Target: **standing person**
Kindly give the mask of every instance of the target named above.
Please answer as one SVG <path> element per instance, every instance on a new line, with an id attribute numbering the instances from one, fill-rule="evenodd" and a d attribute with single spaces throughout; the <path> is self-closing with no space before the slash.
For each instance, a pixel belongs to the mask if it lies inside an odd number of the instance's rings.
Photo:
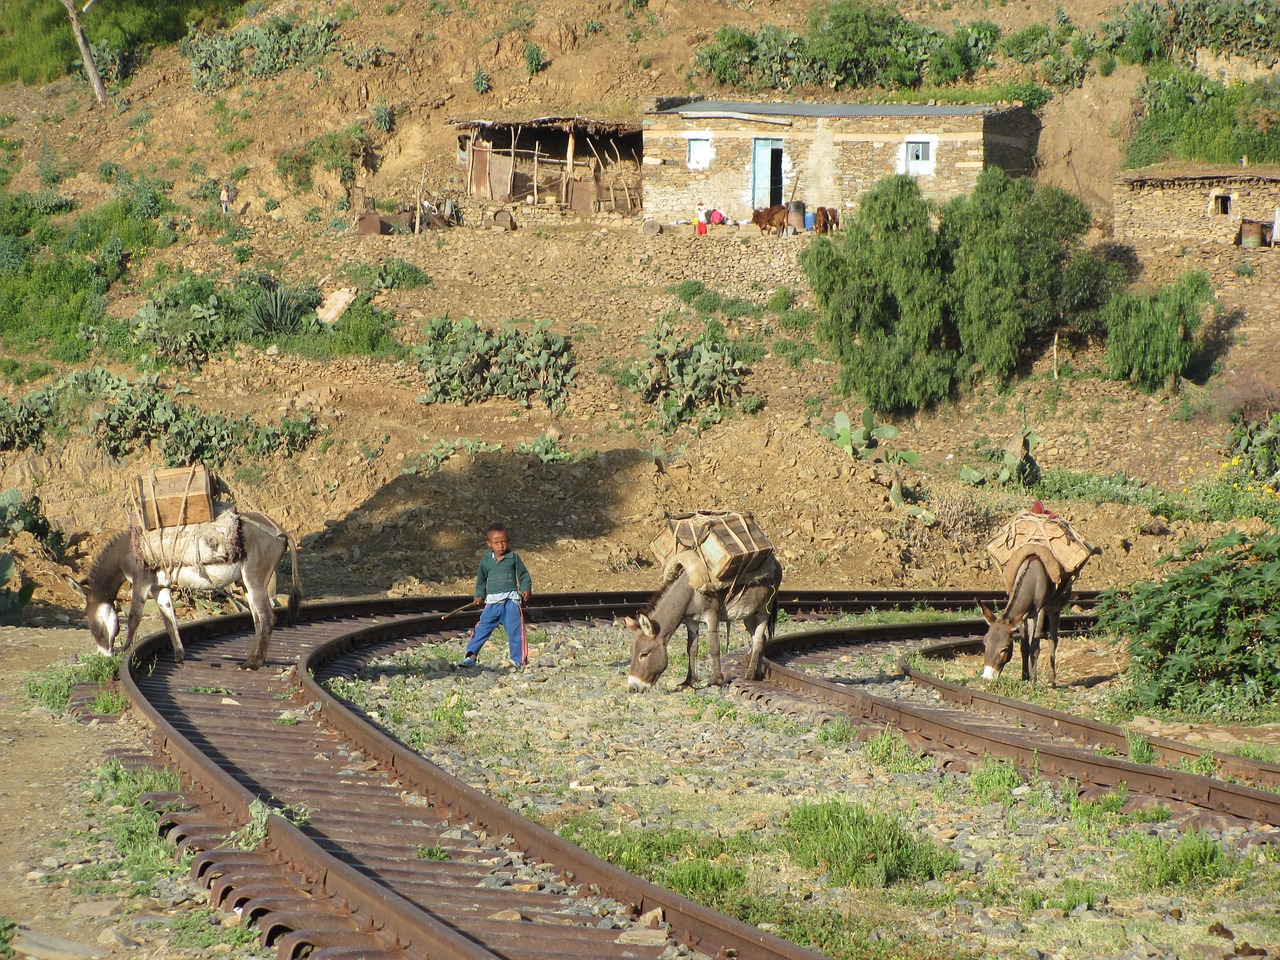
<path id="1" fill-rule="evenodd" d="M 230 197 L 228 186 L 223 184 L 220 195 L 221 209 L 224 216 L 228 214 Z"/>
<path id="2" fill-rule="evenodd" d="M 531 577 L 521 558 L 509 548 L 508 532 L 503 524 L 495 523 L 489 529 L 487 535 L 488 551 L 479 563 L 473 605 L 485 605 L 480 619 L 467 644 L 464 658 L 457 664 L 461 668 L 475 668 L 477 655 L 496 627 L 501 623 L 507 635 L 511 663 L 520 667 L 527 663 L 527 640 L 525 634 L 522 606 L 531 596 Z"/>
<path id="3" fill-rule="evenodd" d="M 699 235 L 705 235 L 707 232 L 707 226 L 706 217 L 707 209 L 702 199 L 699 199 L 695 206 L 695 232 Z"/>

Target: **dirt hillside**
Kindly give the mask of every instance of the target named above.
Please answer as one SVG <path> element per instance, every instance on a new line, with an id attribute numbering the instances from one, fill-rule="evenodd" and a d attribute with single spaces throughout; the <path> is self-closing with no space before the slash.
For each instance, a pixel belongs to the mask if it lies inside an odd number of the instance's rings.
<path id="1" fill-rule="evenodd" d="M 771 353 L 754 364 L 744 389 L 765 401 L 761 413 L 735 416 L 702 434 L 664 435 L 645 425 L 653 414 L 619 383 L 616 372 L 642 354 L 638 339 L 658 318 L 680 307 L 670 287 L 693 278 L 715 291 L 763 302 L 781 285 L 806 294 L 794 259 L 804 239 L 767 243 L 745 231 L 645 238 L 629 223 L 590 223 L 504 234 L 470 228 L 415 236 L 361 237 L 331 225 L 345 193 L 333 174 L 319 177 L 313 193 L 296 194 L 279 178 L 275 159 L 323 131 L 362 121 L 376 139 L 357 186 L 377 198 L 409 198 L 420 184 L 437 193 L 458 189 L 455 118 L 568 114 L 637 118 L 643 98 L 693 89 L 722 94 L 691 73 L 694 48 L 724 24 L 804 26 L 802 9 L 785 1 L 564 0 L 537 6 L 356 3 L 340 28 L 341 49 L 319 65 L 213 95 L 193 91 L 188 66 L 176 50 L 157 51 L 106 109 L 91 109 L 88 91 L 69 80 L 39 89 L 4 87 L 2 112 L 15 119 L 5 134 L 21 143 L 12 189 L 38 189 L 42 154 L 75 172 L 58 188 L 87 206 L 109 194 L 97 171 L 104 159 L 172 181 L 179 203 L 207 182 L 241 168 L 236 214 L 249 262 L 334 289 L 344 266 L 397 257 L 422 267 L 433 280 L 429 289 L 379 293 L 376 305 L 395 313 L 405 342 L 417 343 L 424 318 L 445 314 L 495 326 L 507 318 L 540 318 L 570 337 L 579 360 L 575 389 L 562 413 L 495 402 L 464 407 L 422 405 L 416 364 L 337 361 L 321 365 L 272 351 L 241 350 L 196 372 L 171 371 L 163 378 L 209 408 L 272 421 L 285 411 L 312 410 L 324 424 L 324 437 L 301 457 L 235 465 L 223 472 L 242 501 L 276 516 L 301 539 L 309 594 L 466 590 L 484 527 L 493 518 L 507 521 L 545 589 L 652 583 L 647 546 L 664 511 L 713 506 L 753 510 L 778 542 L 792 585 L 996 585 L 980 545 L 993 524 L 1025 504 L 1013 493 L 976 491 L 955 481 L 958 466 L 989 464 L 1027 424 L 1044 439 L 1035 454 L 1042 466 L 1116 473 L 1173 486 L 1214 465 L 1234 384 L 1255 381 L 1274 355 L 1275 268 L 1261 255 L 1247 272 L 1217 251 L 1140 251 L 1153 279 L 1196 265 L 1212 271 L 1235 332 L 1243 334 L 1216 382 L 1173 399 L 1142 397 L 1122 384 L 1076 375 L 1101 363 L 1086 345 L 1060 345 L 1057 381 L 1048 355 L 1011 392 L 980 391 L 958 406 L 900 423 L 899 447 L 922 454 L 922 469 L 903 473 L 907 490 L 939 518 L 927 527 L 891 504 L 883 476 L 840 452 L 817 432 L 839 410 L 858 416 L 862 405 L 834 394 L 835 367 L 820 357 L 794 365 Z M 106 463 L 74 435 L 42 454 L 0 453 L 0 487 L 38 488 L 49 514 L 73 539 L 69 565 L 81 567 L 123 515 L 123 478 L 155 462 Z M 1108 195 L 1135 75 L 1120 71 L 1052 103 L 1044 115 L 1041 177 L 1079 193 L 1094 207 L 1105 234 Z M 1102 551 L 1081 586 L 1099 587 L 1137 577 L 1188 528 L 1161 523 L 1132 508 L 1073 507 L 1065 512 Z M 148 294 L 156 271 L 186 268 L 232 277 L 246 266 L 223 236 L 193 225 L 174 246 L 141 263 L 107 307 L 114 316 L 130 317 Z M 946 7 L 924 3 L 912 14 L 947 30 L 982 16 L 1008 31 L 1053 18 L 1049 4 L 997 7 L 966 0 Z M 35 610 L 74 616 L 75 602 L 51 570 L 42 575 Z M 551 465 L 518 448 L 547 436 L 585 459 Z M 779 334 L 768 315 L 728 330 L 773 345 Z M 522 60 L 526 39 L 546 49 L 549 66 L 530 78 Z M 311 7 L 275 2 L 254 16 L 308 19 Z M 437 474 L 419 467 L 444 442 L 456 447 Z M 393 130 L 381 134 L 369 120 L 377 105 L 394 108 Z M 1070 11 L 1081 23 L 1094 21 L 1106 8 L 1092 1 Z M 491 74 L 493 89 L 477 94 L 471 78 L 478 67 Z M 703 322 L 686 309 L 676 324 L 693 335 Z"/>

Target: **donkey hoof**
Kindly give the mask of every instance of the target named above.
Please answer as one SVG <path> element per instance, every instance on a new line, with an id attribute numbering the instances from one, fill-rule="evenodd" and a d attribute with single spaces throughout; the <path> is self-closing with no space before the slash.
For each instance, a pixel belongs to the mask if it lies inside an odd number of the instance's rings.
<path id="1" fill-rule="evenodd" d="M 711 677 L 709 683 L 714 686 L 725 686 L 725 676 L 721 673 L 717 673 Z"/>
<path id="2" fill-rule="evenodd" d="M 255 671 L 261 668 L 264 661 L 248 659 L 242 665 L 242 669 L 252 670 Z"/>

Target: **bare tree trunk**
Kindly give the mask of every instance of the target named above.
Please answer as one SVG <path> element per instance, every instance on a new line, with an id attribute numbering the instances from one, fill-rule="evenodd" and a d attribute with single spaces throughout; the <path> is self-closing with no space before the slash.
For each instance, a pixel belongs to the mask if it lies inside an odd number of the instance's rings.
<path id="1" fill-rule="evenodd" d="M 85 71 L 97 101 L 98 105 L 106 105 L 107 101 L 106 91 L 79 20 L 75 5 L 74 0 L 61 0 L 69 15 L 73 32 L 80 50 Z M 90 0 L 85 9 L 93 2 Z"/>

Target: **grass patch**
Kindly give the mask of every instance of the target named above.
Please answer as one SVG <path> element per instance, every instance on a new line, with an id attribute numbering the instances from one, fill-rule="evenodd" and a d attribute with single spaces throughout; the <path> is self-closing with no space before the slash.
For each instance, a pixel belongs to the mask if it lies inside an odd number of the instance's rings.
<path id="1" fill-rule="evenodd" d="M 30 675 L 25 681 L 24 686 L 28 699 L 50 710 L 63 711 L 68 707 L 72 688 L 78 683 L 106 683 L 117 675 L 121 654 L 108 657 L 94 653 L 77 662 L 53 666 L 46 673 Z"/>
<path id="2" fill-rule="evenodd" d="M 922 773 L 932 769 L 932 763 L 927 755 L 910 747 L 901 733 L 897 730 L 886 727 L 883 731 L 864 743 L 863 751 L 870 762 L 892 773 Z"/>
<path id="3" fill-rule="evenodd" d="M 787 826 L 791 850 L 797 861 L 807 866 L 821 868 L 828 874 L 832 884 L 860 887 L 885 887 L 899 882 L 935 880 L 957 867 L 958 861 L 954 853 L 912 836 L 896 818 L 868 811 L 860 805 L 832 801 L 824 803 L 800 806 L 792 811 Z"/>
<path id="4" fill-rule="evenodd" d="M 1009 762 L 987 757 L 982 762 L 970 775 L 970 788 L 975 798 L 982 802 L 1007 804 L 1012 802 L 1012 791 L 1025 782 L 1020 772 Z"/>
<path id="5" fill-rule="evenodd" d="M 1149 890 L 1173 888 L 1200 889 L 1240 874 L 1242 865 L 1238 859 L 1227 854 L 1221 844 L 1198 831 L 1192 830 L 1172 842 L 1160 838 L 1134 833 L 1124 843 L 1133 852 L 1133 861 L 1127 872 L 1128 881 L 1140 889 Z"/>
<path id="6" fill-rule="evenodd" d="M 140 803 L 141 795 L 154 792 L 179 792 L 181 787 L 180 777 L 173 771 L 148 767 L 128 771 L 116 760 L 96 771 L 91 791 L 94 803 L 103 809 L 104 831 L 116 844 L 116 860 L 110 871 L 113 879 L 123 879 L 135 895 L 153 895 L 156 879 L 182 876 L 187 868 L 175 859 L 176 844 L 157 833 L 159 813 Z"/>

